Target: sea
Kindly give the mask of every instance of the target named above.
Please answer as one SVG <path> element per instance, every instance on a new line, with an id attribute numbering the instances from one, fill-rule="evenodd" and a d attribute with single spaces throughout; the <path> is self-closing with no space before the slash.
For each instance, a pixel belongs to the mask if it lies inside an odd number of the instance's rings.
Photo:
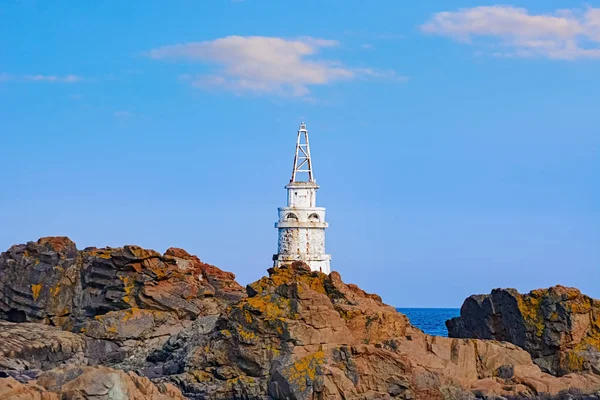
<path id="1" fill-rule="evenodd" d="M 412 325 L 417 327 L 427 334 L 448 337 L 448 332 L 445 325 L 445 321 L 452 318 L 460 315 L 460 308 L 397 308 L 398 311 L 406 315 L 409 319 Z"/>

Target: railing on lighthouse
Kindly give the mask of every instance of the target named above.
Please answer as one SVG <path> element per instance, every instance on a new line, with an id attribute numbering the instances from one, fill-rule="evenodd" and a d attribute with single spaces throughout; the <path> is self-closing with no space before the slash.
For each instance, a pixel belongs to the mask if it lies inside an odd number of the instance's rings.
<path id="1" fill-rule="evenodd" d="M 290 182 L 297 182 L 298 173 L 308 173 L 308 182 L 315 182 L 314 180 L 312 168 L 312 162 L 310 154 L 310 149 L 308 133 L 305 123 L 302 122 L 298 131 L 292 176 Z"/>

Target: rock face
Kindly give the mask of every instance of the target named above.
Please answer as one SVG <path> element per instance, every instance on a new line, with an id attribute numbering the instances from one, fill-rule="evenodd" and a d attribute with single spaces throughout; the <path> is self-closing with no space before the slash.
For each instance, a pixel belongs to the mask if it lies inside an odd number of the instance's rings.
<path id="1" fill-rule="evenodd" d="M 74 365 L 83 366 L 88 365 L 109 364 L 123 358 L 119 347 L 111 341 L 93 339 L 80 334 L 63 331 L 59 328 L 41 324 L 29 323 L 12 323 L 0 321 L 0 374 L 11 376 L 22 382 L 26 382 L 35 378 L 43 371 L 64 365 Z"/>
<path id="2" fill-rule="evenodd" d="M 411 326 L 406 316 L 352 284 L 345 284 L 338 273 L 312 272 L 307 265 L 299 262 L 269 270 L 269 275 L 247 286 L 245 291 L 235 282 L 233 274 L 224 272 L 179 249 L 169 249 L 164 255 L 132 245 L 116 249 L 89 248 L 79 251 L 68 238 L 42 238 L 36 243 L 14 246 L 0 256 L 0 399 L 146 399 L 163 400 L 184 398 L 177 386 L 191 399 L 316 400 L 365 400 L 370 399 L 451 400 L 542 398 L 570 389 L 586 393 L 600 392 L 600 374 L 568 374 L 558 377 L 544 373 L 532 362 L 530 354 L 514 344 L 489 340 L 432 337 Z M 548 296 L 562 299 L 541 332 L 550 338 L 568 331 L 569 339 L 592 346 L 595 342 L 597 303 L 563 288 Z M 534 320 L 549 301 L 541 293 L 535 300 L 513 297 L 522 318 Z M 513 322 L 508 304 L 502 314 L 507 324 L 502 339 L 521 333 L 528 340 L 529 325 Z M 502 325 L 482 317 L 491 332 L 498 334 Z M 589 325 L 583 317 L 571 318 L 561 326 L 563 315 L 588 315 Z M 578 370 L 594 370 L 589 357 Z M 575 346 L 578 358 L 584 348 Z"/>
<path id="3" fill-rule="evenodd" d="M 16 245 L 0 255 L 0 319 L 16 322 L 32 322 L 56 326 L 68 331 L 82 334 L 96 342 L 86 341 L 88 348 L 92 342 L 97 350 L 110 350 L 109 354 L 97 355 L 103 362 L 124 360 L 133 365 L 144 360 L 146 353 L 160 346 L 170 337 L 190 325 L 196 318 L 220 313 L 227 305 L 245 296 L 243 289 L 235 280 L 234 275 L 202 262 L 181 249 L 169 249 L 164 255 L 135 246 L 126 246 L 122 248 L 89 248 L 79 251 L 71 240 L 65 237 L 50 237 L 20 245 Z M 113 345 L 99 346 L 108 341 Z"/>
<path id="4" fill-rule="evenodd" d="M 34 382 L 24 384 L 11 378 L 0 379 L 0 398 L 4 400 L 57 400 L 61 399 L 100 400 L 181 400 L 185 399 L 179 390 L 170 384 L 154 384 L 148 379 L 131 372 L 127 373 L 104 367 L 87 367 L 83 368 L 70 366 L 57 368 L 44 373 Z"/>
<path id="5" fill-rule="evenodd" d="M 585 372 L 600 374 L 600 302 L 582 294 L 577 289 L 558 286 L 552 288 L 536 290 L 523 295 L 512 289 L 494 289 L 490 295 L 477 295 L 469 297 L 462 306 L 460 316 L 446 322 L 451 337 L 489 339 L 507 341 L 515 344 L 529 352 L 534 362 L 547 372 L 559 376 L 574 372 Z"/>
<path id="6" fill-rule="evenodd" d="M 383 303 L 378 296 L 365 293 L 356 286 L 344 284 L 336 272 L 327 275 L 311 271 L 302 262 L 269 270 L 270 275 L 248 286 L 248 297 L 234 304 L 218 318 L 206 317 L 195 322 L 193 327 L 170 339 L 161 351 L 155 352 L 149 359 L 156 364 L 149 371 L 179 385 L 188 397 L 200 399 L 390 399 L 468 399 L 518 395 L 534 398 L 541 393 L 556 394 L 573 386 L 589 393 L 600 390 L 600 376 L 586 375 L 570 375 L 558 378 L 541 372 L 527 352 L 512 344 L 468 339 L 454 339 L 430 336 L 411 326 L 405 316 Z"/>

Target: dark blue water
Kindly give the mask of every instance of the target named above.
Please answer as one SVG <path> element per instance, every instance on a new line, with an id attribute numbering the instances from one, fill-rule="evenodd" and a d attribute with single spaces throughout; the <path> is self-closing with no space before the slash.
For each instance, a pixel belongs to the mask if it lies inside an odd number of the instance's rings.
<path id="1" fill-rule="evenodd" d="M 449 336 L 444 322 L 449 319 L 460 315 L 460 309 L 448 308 L 397 308 L 398 311 L 406 315 L 410 319 L 411 324 L 421 329 L 427 334 L 441 336 Z"/>

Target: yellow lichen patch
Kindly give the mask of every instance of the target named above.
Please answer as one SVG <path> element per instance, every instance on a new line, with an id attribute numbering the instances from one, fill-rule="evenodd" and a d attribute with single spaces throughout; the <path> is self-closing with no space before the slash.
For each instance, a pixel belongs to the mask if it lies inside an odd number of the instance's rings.
<path id="1" fill-rule="evenodd" d="M 149 311 L 138 309 L 140 308 L 134 307 L 125 311 L 125 315 L 122 318 L 122 322 L 126 322 L 132 319 L 138 318 L 142 316 L 148 312 Z"/>
<path id="2" fill-rule="evenodd" d="M 164 263 L 157 258 L 149 258 L 151 259 L 146 259 L 142 261 L 142 267 L 153 272 L 156 276 L 158 280 L 161 280 L 168 276 L 171 271 L 168 266 L 168 265 Z"/>
<path id="3" fill-rule="evenodd" d="M 197 382 L 208 382 L 213 380 L 213 379 L 212 375 L 202 370 L 193 370 L 192 372 L 191 370 L 192 377 L 193 375 Z"/>
<path id="4" fill-rule="evenodd" d="M 247 343 L 252 343 L 255 341 L 256 337 L 255 333 L 244 328 L 240 326 L 240 327 L 237 328 L 237 332 L 241 340 Z"/>
<path id="5" fill-rule="evenodd" d="M 131 294 L 131 293 L 135 286 L 134 284 L 135 280 L 134 277 L 130 276 L 119 276 L 119 278 L 123 283 L 124 286 L 123 289 L 127 295 Z"/>
<path id="6" fill-rule="evenodd" d="M 543 291 L 539 290 L 534 290 L 529 295 L 521 296 L 517 296 L 518 307 L 526 323 L 534 327 L 537 336 L 541 337 L 543 333 L 545 325 L 544 324 L 544 318 L 540 311 L 541 303 L 541 299 L 543 295 Z"/>
<path id="7" fill-rule="evenodd" d="M 271 360 L 276 357 L 278 357 L 281 353 L 281 351 L 270 343 L 271 342 L 268 342 L 265 347 L 265 348 L 267 351 Z"/>
<path id="8" fill-rule="evenodd" d="M 34 300 L 37 300 L 40 294 L 42 288 L 42 284 L 33 284 L 31 285 L 32 295 Z"/>
<path id="9" fill-rule="evenodd" d="M 301 282 L 307 285 L 310 289 L 319 293 L 325 294 L 326 292 L 324 283 L 328 275 L 316 272 L 307 273 L 309 272 L 298 273 L 294 270 L 289 268 L 278 268 L 274 274 L 269 278 L 274 286 L 287 285 L 296 282 Z"/>
<path id="10" fill-rule="evenodd" d="M 104 259 L 110 259 L 111 257 L 111 251 L 106 249 L 92 249 L 88 251 L 88 255 L 89 254 L 92 256 Z"/>
<path id="11" fill-rule="evenodd" d="M 290 310 L 290 300 L 280 296 L 271 296 L 261 297 L 257 296 L 246 299 L 246 303 L 254 310 L 259 311 L 265 318 L 272 319 L 289 315 Z M 246 316 L 247 322 L 251 322 L 251 317 L 248 321 L 248 316 Z"/>
<path id="12" fill-rule="evenodd" d="M 160 254 L 157 252 L 153 250 L 147 249 L 142 248 L 138 246 L 126 246 L 126 250 L 127 250 L 138 259 L 145 259 L 153 257 L 159 258 Z"/>
<path id="13" fill-rule="evenodd" d="M 110 325 L 106 327 L 106 332 L 112 334 L 116 335 L 118 332 L 116 326 L 112 325 Z"/>
<path id="14" fill-rule="evenodd" d="M 571 313 L 578 314 L 585 314 L 590 312 L 591 308 L 591 303 L 582 298 L 571 301 L 571 302 L 568 303 Z"/>
<path id="15" fill-rule="evenodd" d="M 600 351 L 600 332 L 589 332 L 587 336 L 583 338 L 582 342 L 576 347 L 576 349 L 585 350 L 590 346 L 594 348 L 598 351 Z"/>
<path id="16" fill-rule="evenodd" d="M 58 283 L 56 287 L 48 289 L 53 297 L 57 296 L 60 291 L 60 283 Z"/>
<path id="17" fill-rule="evenodd" d="M 571 351 L 566 354 L 566 369 L 569 371 L 580 371 L 583 369 L 583 365 L 585 360 L 581 357 L 574 351 Z"/>
<path id="18" fill-rule="evenodd" d="M 248 376 L 244 375 L 229 379 L 224 382 L 224 391 L 229 392 L 234 391 L 244 393 L 248 387 L 253 387 L 256 383 L 256 379 Z"/>
<path id="19" fill-rule="evenodd" d="M 232 336 L 231 332 L 229 330 L 225 329 L 226 330 L 222 330 L 221 333 L 225 338 L 231 338 Z"/>
<path id="20" fill-rule="evenodd" d="M 245 319 L 248 324 L 252 322 L 252 317 L 251 313 L 247 310 L 244 310 L 244 313 Z"/>
<path id="21" fill-rule="evenodd" d="M 316 379 L 318 372 L 318 367 L 324 363 L 325 357 L 324 352 L 320 351 L 302 358 L 298 360 L 284 370 L 284 375 L 290 384 L 294 386 L 300 392 L 306 389 L 308 384 Z"/>
<path id="22" fill-rule="evenodd" d="M 361 314 L 361 312 L 357 310 L 348 309 L 340 308 L 338 311 L 341 317 L 346 321 L 354 319 L 356 317 Z"/>
<path id="23" fill-rule="evenodd" d="M 132 306 L 136 305 L 133 299 L 132 294 L 134 290 L 135 286 L 135 278 L 136 277 L 124 275 L 126 276 L 121 276 L 117 277 L 123 282 L 123 289 L 125 293 L 125 296 L 123 296 L 122 300 L 128 304 Z"/>
<path id="24" fill-rule="evenodd" d="M 319 274 L 316 278 L 312 277 L 306 281 L 304 279 L 303 282 L 305 283 L 309 286 L 311 290 L 315 291 L 322 294 L 326 294 L 325 285 L 325 281 L 326 275 L 322 274 Z"/>

